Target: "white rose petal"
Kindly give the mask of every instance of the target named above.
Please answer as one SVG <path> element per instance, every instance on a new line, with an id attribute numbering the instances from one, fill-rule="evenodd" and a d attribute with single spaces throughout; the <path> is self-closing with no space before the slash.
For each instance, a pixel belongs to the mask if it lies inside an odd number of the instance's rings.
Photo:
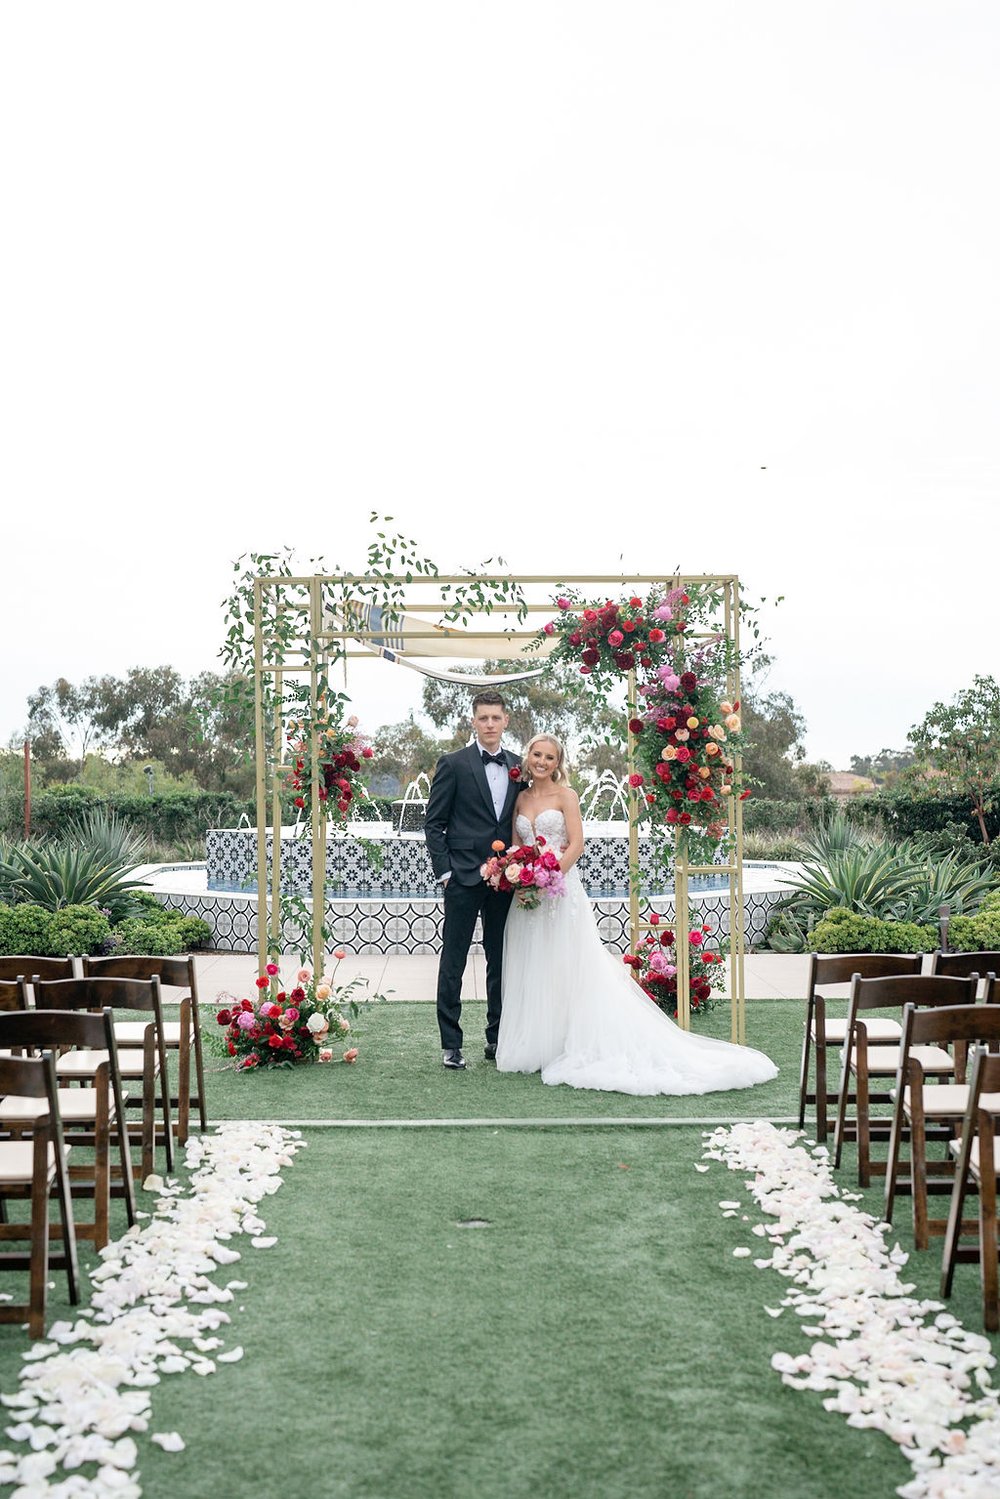
<path id="1" fill-rule="evenodd" d="M 175 1431 L 167 1433 L 153 1433 L 150 1439 L 165 1451 L 170 1452 L 177 1452 L 185 1450 L 185 1444 L 180 1434 Z"/>

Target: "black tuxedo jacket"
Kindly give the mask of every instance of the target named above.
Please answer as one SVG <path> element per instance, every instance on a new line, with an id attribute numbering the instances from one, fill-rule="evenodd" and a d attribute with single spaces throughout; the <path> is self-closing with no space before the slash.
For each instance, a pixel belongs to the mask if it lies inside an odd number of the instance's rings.
<path id="1" fill-rule="evenodd" d="M 492 854 L 492 843 L 500 839 L 507 848 L 512 842 L 512 812 L 521 785 L 517 779 L 509 779 L 507 795 L 499 819 L 495 814 L 492 796 L 478 744 L 474 743 L 464 749 L 441 757 L 436 768 L 425 812 L 425 836 L 435 875 L 440 876 L 450 870 L 454 879 L 464 885 L 475 885 L 481 880 L 480 867 Z M 503 750 L 508 772 L 521 764 L 520 756 Z"/>

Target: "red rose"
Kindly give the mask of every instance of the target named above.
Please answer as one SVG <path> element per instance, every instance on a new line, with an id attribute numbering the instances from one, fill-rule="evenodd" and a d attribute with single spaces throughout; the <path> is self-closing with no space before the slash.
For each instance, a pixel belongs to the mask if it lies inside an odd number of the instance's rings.
<path id="1" fill-rule="evenodd" d="M 678 821 L 685 826 L 689 825 L 691 821 L 691 815 L 687 812 L 682 812 L 679 816 Z"/>
<path id="2" fill-rule="evenodd" d="M 656 799 L 655 795 L 652 793 L 646 793 L 645 798 L 648 805 L 653 805 Z"/>
<path id="3" fill-rule="evenodd" d="M 677 762 L 682 763 L 687 763 L 691 758 L 691 751 L 684 745 L 677 747 L 676 758 Z"/>
<path id="4" fill-rule="evenodd" d="M 630 633 L 634 631 L 636 627 L 635 621 L 625 620 L 622 627 L 625 631 Z"/>
<path id="5" fill-rule="evenodd" d="M 509 772 L 509 778 L 514 781 L 518 781 L 521 777 L 521 768 L 518 766 L 513 766 Z"/>
<path id="6" fill-rule="evenodd" d="M 365 746 L 362 750 L 362 754 L 364 758 L 369 759 L 373 758 L 374 754 L 373 748 Z"/>
<path id="7" fill-rule="evenodd" d="M 650 643 L 657 644 L 661 642 L 665 639 L 665 633 L 660 629 L 655 627 L 650 630 L 649 635 Z"/>
<path id="8" fill-rule="evenodd" d="M 739 800 L 744 801 L 752 795 L 751 791 L 752 790 L 748 789 L 741 793 Z"/>
<path id="9" fill-rule="evenodd" d="M 217 1023 L 223 1026 L 225 1026 L 229 1024 L 232 1018 L 230 1011 L 225 1008 L 217 1013 Z"/>
<path id="10" fill-rule="evenodd" d="M 680 678 L 680 685 L 685 692 L 691 692 L 697 687 L 697 678 L 694 672 L 684 672 Z"/>
<path id="11" fill-rule="evenodd" d="M 577 647 L 582 643 L 582 637 L 580 633 L 575 631 L 569 637 L 569 642 L 572 646 Z"/>
<path id="12" fill-rule="evenodd" d="M 236 1053 L 236 1048 L 235 1044 L 231 1041 L 227 1042 L 228 1054 L 233 1057 Z"/>
<path id="13" fill-rule="evenodd" d="M 631 607 L 637 609 L 642 607 L 642 600 L 637 597 L 632 597 L 629 602 Z"/>
<path id="14" fill-rule="evenodd" d="M 669 823 L 676 823 L 678 820 L 678 812 L 676 808 L 672 806 L 668 810 L 665 816 L 665 820 Z"/>
<path id="15" fill-rule="evenodd" d="M 272 1032 L 268 1039 L 268 1046 L 272 1049 L 282 1049 L 283 1045 L 283 1041 L 282 1037 Z"/>
<path id="16" fill-rule="evenodd" d="M 657 926 L 661 920 L 660 914 L 654 911 L 650 913 L 649 919 L 651 926 Z"/>
<path id="17" fill-rule="evenodd" d="M 701 801 L 710 802 L 715 800 L 715 794 L 710 785 L 705 785 L 701 791 Z"/>
<path id="18" fill-rule="evenodd" d="M 629 775 L 629 783 L 630 787 L 635 788 L 639 787 L 644 783 L 644 779 L 642 775 L 637 773 L 633 773 Z"/>
<path id="19" fill-rule="evenodd" d="M 701 790 L 699 786 L 695 786 L 687 792 L 687 799 L 693 802 L 697 802 L 701 801 Z"/>
<path id="20" fill-rule="evenodd" d="M 643 721 L 637 718 L 631 718 L 628 723 L 628 729 L 633 735 L 637 735 L 642 732 L 645 726 Z"/>
<path id="21" fill-rule="evenodd" d="M 623 670 L 628 670 L 635 666 L 635 656 L 630 652 L 617 652 L 614 657 L 616 664 Z"/>
<path id="22" fill-rule="evenodd" d="M 594 647 L 590 646 L 583 652 L 582 659 L 585 665 L 592 667 L 598 663 L 599 659 L 599 653 Z"/>
<path id="23" fill-rule="evenodd" d="M 295 797 L 293 803 L 298 809 L 304 809 L 304 799 L 301 797 Z"/>
<path id="24" fill-rule="evenodd" d="M 589 608 L 584 610 L 584 619 L 588 622 L 595 622 L 599 616 L 595 610 Z"/>

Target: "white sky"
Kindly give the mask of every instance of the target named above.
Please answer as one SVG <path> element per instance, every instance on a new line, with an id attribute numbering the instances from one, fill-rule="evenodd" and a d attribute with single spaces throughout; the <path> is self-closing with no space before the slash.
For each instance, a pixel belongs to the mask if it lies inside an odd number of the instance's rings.
<path id="1" fill-rule="evenodd" d="M 1000 477 L 1000 193 L 1000 9 L 992 3 L 653 0 L 277 4 L 90 2 L 0 8 L 0 394 L 4 620 L 0 739 L 23 726 L 26 694 L 40 683 L 168 662 L 186 674 L 216 667 L 232 561 L 243 551 L 288 546 L 353 567 L 363 564 L 370 509 L 391 513 L 446 572 L 502 551 L 512 572 L 738 572 L 749 595 L 786 596 L 769 618 L 774 687 L 789 691 L 808 720 L 808 751 L 845 768 L 851 755 L 898 745 L 931 704 L 997 668 L 994 569 Z M 355 694 L 367 729 L 420 700 L 410 673 L 369 670 Z"/>

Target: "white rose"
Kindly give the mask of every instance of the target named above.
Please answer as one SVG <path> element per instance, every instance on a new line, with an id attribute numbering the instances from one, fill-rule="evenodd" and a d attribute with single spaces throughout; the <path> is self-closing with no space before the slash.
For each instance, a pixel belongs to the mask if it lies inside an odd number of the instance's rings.
<path id="1" fill-rule="evenodd" d="M 327 1030 L 329 1024 L 325 1016 L 319 1012 L 314 1012 L 308 1019 L 306 1023 L 309 1030 L 314 1035 Z"/>

